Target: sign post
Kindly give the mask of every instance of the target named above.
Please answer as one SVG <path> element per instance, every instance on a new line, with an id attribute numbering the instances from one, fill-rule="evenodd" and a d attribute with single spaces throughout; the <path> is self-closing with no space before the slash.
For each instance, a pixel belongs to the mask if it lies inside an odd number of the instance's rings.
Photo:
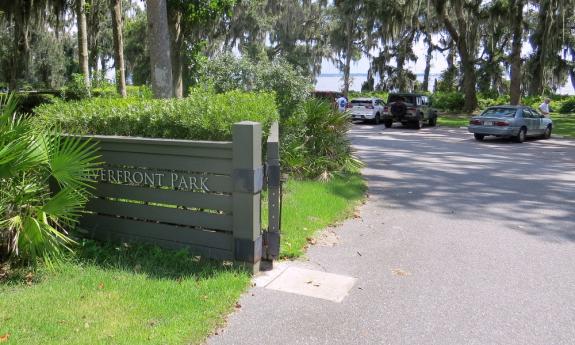
<path id="1" fill-rule="evenodd" d="M 261 192 L 263 184 L 262 147 L 262 129 L 260 123 L 245 121 L 233 125 L 233 146 L 232 150 L 233 154 L 232 162 L 233 170 L 232 174 L 233 182 L 233 226 L 234 248 L 234 260 L 254 272 L 258 271 L 262 255 L 261 218 Z"/>

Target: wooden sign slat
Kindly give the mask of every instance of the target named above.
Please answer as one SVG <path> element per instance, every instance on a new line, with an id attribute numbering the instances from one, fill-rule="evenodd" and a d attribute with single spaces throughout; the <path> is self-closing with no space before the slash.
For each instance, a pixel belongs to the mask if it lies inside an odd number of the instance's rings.
<path id="1" fill-rule="evenodd" d="M 90 200 L 87 206 L 90 211 L 99 213 L 144 219 L 162 222 L 189 226 L 193 226 L 211 229 L 232 232 L 232 216 L 223 214 L 216 214 L 165 207 L 109 200 L 95 198 Z"/>
<path id="2" fill-rule="evenodd" d="M 166 240 L 180 243 L 207 247 L 231 251 L 233 248 L 233 235 L 230 233 L 199 230 L 171 225 L 154 223 L 99 215 L 93 215 L 87 214 L 80 219 L 80 227 L 94 233 L 101 231 L 112 231 L 126 235 L 124 236 L 144 237 L 150 239 L 155 239 Z"/>
<path id="3" fill-rule="evenodd" d="M 100 183 L 95 185 L 94 195 L 101 197 L 114 198 L 149 202 L 153 202 L 170 205 L 184 206 L 192 208 L 197 208 L 222 211 L 226 213 L 231 213 L 232 209 L 232 197 L 229 195 L 222 195 L 206 193 L 196 193 L 188 191 L 181 191 L 125 185 Z"/>

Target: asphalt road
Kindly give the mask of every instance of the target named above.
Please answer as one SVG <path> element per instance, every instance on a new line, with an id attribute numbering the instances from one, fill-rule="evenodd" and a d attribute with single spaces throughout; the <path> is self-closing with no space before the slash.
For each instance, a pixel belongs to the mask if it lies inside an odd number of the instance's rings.
<path id="1" fill-rule="evenodd" d="M 208 344 L 535 344 L 575 344 L 575 141 L 558 139 L 530 140 L 520 145 L 500 139 L 477 142 L 462 129 L 426 128 L 420 131 L 398 128 L 386 129 L 382 126 L 355 125 L 351 137 L 359 155 L 367 164 L 364 174 L 369 184 L 369 200 L 360 210 L 361 218 L 349 220 L 336 228 L 340 243 L 335 246 L 312 246 L 307 253 L 309 261 L 296 264 L 355 277 L 359 280 L 342 304 L 255 287 L 240 300 L 242 307 L 229 318 L 227 327 L 209 339 Z"/>

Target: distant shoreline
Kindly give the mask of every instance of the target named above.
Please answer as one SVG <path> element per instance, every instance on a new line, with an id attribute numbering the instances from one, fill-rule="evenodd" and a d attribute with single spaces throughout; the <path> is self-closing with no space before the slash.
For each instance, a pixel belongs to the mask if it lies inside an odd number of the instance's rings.
<path id="1" fill-rule="evenodd" d="M 322 73 L 317 77 L 343 77 L 343 73 Z M 368 74 L 366 73 L 350 73 L 350 76 L 353 77 L 363 77 L 367 78 Z M 429 76 L 438 76 L 441 74 L 437 73 L 430 73 Z M 416 76 L 424 76 L 424 73 L 415 73 Z"/>

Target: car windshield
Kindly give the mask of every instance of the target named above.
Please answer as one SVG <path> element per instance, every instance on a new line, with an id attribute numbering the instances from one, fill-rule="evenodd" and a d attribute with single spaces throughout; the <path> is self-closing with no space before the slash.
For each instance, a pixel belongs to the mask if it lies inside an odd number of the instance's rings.
<path id="1" fill-rule="evenodd" d="M 370 100 L 352 100 L 351 103 L 352 105 L 361 106 L 370 106 L 372 105 L 372 101 Z"/>
<path id="2" fill-rule="evenodd" d="M 410 103 L 415 103 L 415 98 L 414 96 L 406 95 L 389 95 L 388 99 L 388 103 L 390 103 L 400 101 Z"/>
<path id="3" fill-rule="evenodd" d="M 489 108 L 484 111 L 481 115 L 481 116 L 486 117 L 514 117 L 516 112 L 516 109 L 512 108 L 498 107 L 494 107 L 496 108 Z"/>

